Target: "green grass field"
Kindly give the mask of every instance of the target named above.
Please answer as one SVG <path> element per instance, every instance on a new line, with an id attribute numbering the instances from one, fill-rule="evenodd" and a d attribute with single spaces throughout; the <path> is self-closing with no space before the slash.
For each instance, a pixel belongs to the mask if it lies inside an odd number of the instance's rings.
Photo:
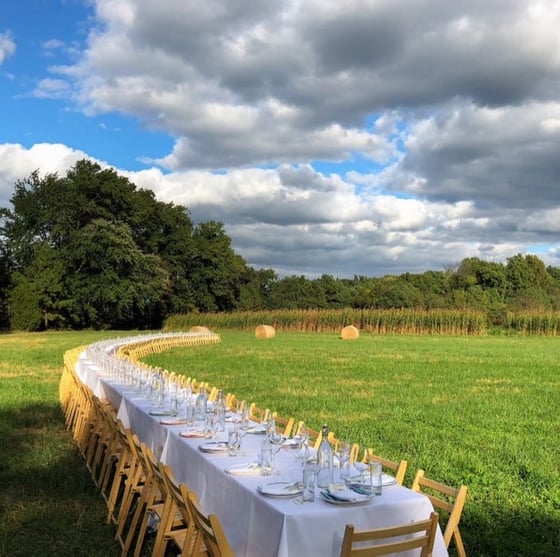
<path id="1" fill-rule="evenodd" d="M 177 350 L 150 358 L 152 363 L 204 380 L 248 400 L 306 421 L 313 428 L 326 421 L 339 437 L 345 436 L 392 459 L 408 458 L 407 484 L 419 466 L 431 477 L 450 484 L 467 483 L 470 492 L 463 516 L 462 531 L 469 556 L 557 556 L 560 552 L 560 339 L 540 337 L 361 336 L 357 341 L 343 341 L 330 334 L 278 334 L 275 339 L 257 340 L 251 333 L 223 331 L 221 344 Z M 57 398 L 64 350 L 120 334 L 116 332 L 17 334 L 0 336 L 0 556 L 109 556 L 121 554 L 109 526 L 104 525 L 105 505 L 96 491 L 65 427 Z"/>
<path id="2" fill-rule="evenodd" d="M 58 400 L 58 386 L 61 375 L 63 354 L 66 350 L 100 339 L 100 333 L 13 334 L 0 336 L 0 557 L 78 557 L 111 557 L 120 555 L 120 547 L 113 538 L 113 528 L 103 523 L 107 507 L 97 492 L 71 437 L 65 428 L 63 415 Z M 112 338 L 117 333 L 105 333 Z"/>
<path id="3" fill-rule="evenodd" d="M 225 331 L 220 344 L 177 350 L 151 357 L 148 362 L 201 379 L 247 400 L 305 421 L 315 429 L 326 421 L 338 437 L 347 437 L 391 459 L 405 458 L 410 462 L 406 482 L 409 486 L 417 467 L 425 468 L 427 475 L 450 485 L 466 484 L 470 490 L 461 528 L 468 552 L 471 556 L 560 555 L 560 338 L 526 337 L 362 336 L 356 341 L 343 341 L 333 334 L 279 334 L 272 340 L 255 339 L 254 334 Z"/>

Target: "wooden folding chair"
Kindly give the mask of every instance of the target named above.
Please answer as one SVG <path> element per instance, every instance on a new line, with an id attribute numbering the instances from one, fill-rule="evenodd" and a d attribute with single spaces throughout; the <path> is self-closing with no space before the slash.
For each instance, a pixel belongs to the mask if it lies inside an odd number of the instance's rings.
<path id="1" fill-rule="evenodd" d="M 293 417 L 287 418 L 278 415 L 276 411 L 272 415 L 275 421 L 276 425 L 276 432 L 286 437 L 290 437 L 294 426 L 295 420 Z"/>
<path id="2" fill-rule="evenodd" d="M 106 470 L 102 485 L 102 493 L 107 493 L 106 497 L 107 507 L 107 523 L 113 523 L 118 525 L 119 511 L 126 494 L 128 482 L 136 471 L 135 455 L 131 452 L 129 439 L 132 435 L 131 430 L 124 427 L 123 423 L 116 417 L 114 425 L 117 436 L 115 451 L 113 454 L 113 460 L 107 464 L 108 469 Z"/>
<path id="3" fill-rule="evenodd" d="M 356 443 L 350 443 L 350 457 L 348 462 L 351 466 L 356 462 L 359 452 L 359 445 Z M 341 441 L 334 436 L 333 432 L 329 431 L 328 440 L 332 447 L 335 454 L 339 453 L 339 447 Z"/>
<path id="4" fill-rule="evenodd" d="M 109 402 L 100 400 L 97 397 L 94 399 L 98 421 L 95 432 L 96 440 L 95 447 L 88 451 L 86 464 L 97 486 L 101 488 L 101 483 L 103 479 L 105 470 L 104 465 L 113 450 L 116 439 L 116 433 L 113 426 L 113 418 L 116 417 L 116 412 Z"/>
<path id="5" fill-rule="evenodd" d="M 226 405 L 226 409 L 230 411 L 235 413 L 240 414 L 246 405 L 246 401 L 240 401 L 235 395 L 231 393 L 227 393 L 225 399 Z"/>
<path id="6" fill-rule="evenodd" d="M 304 429 L 306 430 L 308 437 L 309 446 L 317 450 L 321 442 L 322 438 L 322 431 L 313 429 L 306 426 L 303 421 L 299 421 L 295 432 L 294 437 L 300 437 Z"/>
<path id="7" fill-rule="evenodd" d="M 131 456 L 131 461 L 130 470 L 127 476 L 120 505 L 118 512 L 117 527 L 115 538 L 123 548 L 122 556 L 124 557 L 128 554 L 128 550 L 133 540 L 131 532 L 135 530 L 134 504 L 138 505 L 148 478 L 148 471 L 140 450 L 140 442 L 137 436 L 129 430 L 125 430 Z"/>
<path id="8" fill-rule="evenodd" d="M 199 534 L 199 538 L 195 545 L 198 546 L 201 537 L 208 550 L 208 553 L 213 557 L 235 557 L 217 515 L 213 514 L 206 515 L 201 509 L 197 496 L 192 492 L 188 492 L 188 500 Z"/>
<path id="9" fill-rule="evenodd" d="M 159 461 L 152 451 L 141 441 L 136 447 L 137 453 L 145 473 L 145 477 L 137 502 L 123 547 L 122 557 L 127 557 L 134 543 L 133 557 L 140 557 L 146 536 L 150 527 L 150 520 L 159 526 L 164 512 L 167 495 L 167 490 L 159 469 Z"/>
<path id="10" fill-rule="evenodd" d="M 372 448 L 366 448 L 361 462 L 368 465 L 372 461 L 377 461 L 381 462 L 383 469 L 387 470 L 394 475 L 398 485 L 402 485 L 404 480 L 408 464 L 407 460 L 400 460 L 400 462 L 392 461 L 376 455 Z"/>
<path id="11" fill-rule="evenodd" d="M 270 414 L 270 409 L 265 409 L 258 407 L 254 402 L 249 405 L 249 419 L 255 422 L 260 423 L 264 423 L 268 421 Z"/>
<path id="12" fill-rule="evenodd" d="M 423 493 L 429 497 L 435 509 L 442 511 L 447 515 L 447 520 L 443 534 L 446 547 L 449 547 L 451 540 L 454 539 L 458 557 L 466 557 L 466 553 L 459 529 L 459 524 L 466 499 L 467 493 L 467 488 L 464 484 L 458 488 L 454 488 L 425 477 L 425 471 L 420 468 L 417 472 L 412 485 L 412 490 Z"/>
<path id="13" fill-rule="evenodd" d="M 166 485 L 167 497 L 153 550 L 152 557 L 163 557 L 167 551 L 168 542 L 172 542 L 180 552 L 181 557 L 208 556 L 205 544 L 199 544 L 195 551 L 195 544 L 198 532 L 192 511 L 188 503 L 188 490 L 186 485 L 177 483 L 170 467 L 160 462 L 159 467 L 161 476 Z M 179 516 L 182 523 L 178 525 Z"/>
<path id="14" fill-rule="evenodd" d="M 432 512 L 429 519 L 391 527 L 360 531 L 355 531 L 353 525 L 347 523 L 341 548 L 340 557 L 374 557 L 382 555 L 399 553 L 420 548 L 421 550 L 419 557 L 432 557 L 433 547 L 438 526 L 438 513 Z"/>

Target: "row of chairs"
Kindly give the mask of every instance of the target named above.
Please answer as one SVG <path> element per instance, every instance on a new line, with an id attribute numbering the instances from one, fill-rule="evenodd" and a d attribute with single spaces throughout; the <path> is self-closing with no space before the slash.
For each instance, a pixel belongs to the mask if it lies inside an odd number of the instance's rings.
<path id="1" fill-rule="evenodd" d="M 460 531 L 459 525 L 467 495 L 467 488 L 464 484 L 456 488 L 428 478 L 423 469 L 418 469 L 410 487 L 414 491 L 423 493 L 429 497 L 434 508 L 439 512 L 437 517 L 446 522 L 442 527 L 445 544 L 448 548 L 453 540 L 458 557 L 466 557 L 466 552 Z M 250 407 L 250 418 L 256 421 L 266 421 L 270 416 L 274 417 L 277 431 L 288 437 L 293 436 L 298 437 L 305 426 L 311 446 L 317 449 L 322 441 L 322 432 L 308 427 L 301 420 L 296 425 L 294 417 L 287 418 L 279 415 L 275 412 L 271 413 L 269 409 L 260 409 L 253 403 Z M 351 443 L 349 464 L 359 462 L 367 464 L 373 461 L 380 461 L 384 470 L 395 476 L 397 484 L 403 485 L 408 464 L 407 460 L 393 461 L 382 457 L 376 454 L 373 448 L 365 448 L 361 459 L 359 459 L 360 448 L 357 443 Z M 340 440 L 330 430 L 328 440 L 336 454 L 339 450 Z"/>
<path id="2" fill-rule="evenodd" d="M 203 513 L 196 494 L 185 485 L 177 483 L 170 468 L 160 461 L 149 447 L 142 443 L 138 437 L 118 419 L 116 412 L 110 403 L 97 397 L 75 374 L 74 367 L 76 360 L 72 355 L 66 359 L 60 387 L 60 398 L 67 425 L 94 481 L 107 504 L 106 521 L 115 525 L 115 537 L 122 549 L 121 555 L 139 557 L 149 551 L 155 557 L 164 557 L 170 542 L 180 556 L 234 557 L 217 515 Z M 147 536 L 154 531 L 155 535 Z"/>
<path id="3" fill-rule="evenodd" d="M 179 550 L 181 555 L 233 555 L 217 516 L 202 513 L 196 495 L 185 486 L 176 484 L 171 470 L 160 462 L 149 448 L 142 444 L 133 432 L 123 427 L 111 405 L 95 396 L 75 375 L 74 368 L 80 349 L 65 354 L 65 369 L 61 382 L 60 395 L 68 426 L 95 482 L 107 503 L 107 521 L 116 525 L 116 538 L 122 546 L 122 554 L 139 556 L 145 545 L 146 537 L 155 516 L 158 524 L 151 555 L 163 556 L 168 543 L 172 542 Z M 447 515 L 444 539 L 447 546 L 454 540 L 458 556 L 466 556 L 458 526 L 466 497 L 467 488 L 463 485 L 456 489 L 427 478 L 423 470 L 418 470 L 411 487 L 428 495 L 435 509 Z M 294 418 L 285 418 L 253 403 L 248 406 L 250 419 L 263 423 L 273 416 L 278 431 L 287 436 L 298 436 L 305 425 L 312 446 L 317 447 L 321 441 L 321 432 L 308 427 L 301 421 L 296 424 Z M 408 532 L 406 525 L 391 529 L 379 529 L 356 533 L 351 525 L 346 526 L 341 556 L 359 555 L 352 546 L 355 542 L 403 535 Z M 422 549 L 422 555 L 429 555 L 435 533 L 433 522 L 438 523 L 440 515 L 435 512 L 429 520 L 409 525 L 415 532 L 423 531 L 423 535 L 413 537 Z M 381 461 L 384 468 L 394 474 L 398 484 L 403 484 L 408 461 L 393 462 L 376 455 L 371 447 L 363 451 L 361 462 Z M 244 403 L 239 401 L 232 395 L 227 395 L 226 402 L 229 408 L 239 411 Z M 360 448 L 355 442 L 351 448 L 350 463 L 357 462 Z M 328 439 L 336 452 L 340 442 L 331 431 Z M 413 546 L 391 545 L 391 552 L 402 551 Z M 377 555 L 382 545 L 376 545 L 371 555 Z M 210 388 L 206 383 L 200 383 L 197 387 Z"/>

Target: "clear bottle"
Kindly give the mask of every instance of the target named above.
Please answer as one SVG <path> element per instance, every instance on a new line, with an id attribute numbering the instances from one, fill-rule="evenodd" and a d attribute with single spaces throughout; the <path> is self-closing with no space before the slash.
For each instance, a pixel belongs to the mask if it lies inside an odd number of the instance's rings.
<path id="1" fill-rule="evenodd" d="M 317 476 L 317 485 L 321 488 L 328 488 L 334 481 L 334 464 L 333 451 L 328 439 L 329 429 L 327 424 L 322 425 L 322 438 L 317 453 L 317 461 L 319 469 Z"/>
<path id="2" fill-rule="evenodd" d="M 217 399 L 214 410 L 216 427 L 216 432 L 221 432 L 225 431 L 225 422 L 226 406 L 222 390 L 219 390 Z"/>
<path id="3" fill-rule="evenodd" d="M 194 421 L 195 425 L 205 428 L 206 424 L 207 416 L 207 395 L 205 387 L 201 386 L 197 397 L 195 402 L 194 417 Z"/>

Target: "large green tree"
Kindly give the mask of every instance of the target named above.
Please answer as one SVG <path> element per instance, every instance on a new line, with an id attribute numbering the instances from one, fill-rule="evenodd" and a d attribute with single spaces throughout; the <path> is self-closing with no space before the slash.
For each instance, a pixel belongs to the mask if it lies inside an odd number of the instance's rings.
<path id="1" fill-rule="evenodd" d="M 234 252 L 221 223 L 209 222 L 193 226 L 188 210 L 184 207 L 158 201 L 152 191 L 140 189 L 112 169 L 104 169 L 92 161 L 81 160 L 62 177 L 55 174 L 40 175 L 38 171 L 17 182 L 11 199 L 12 209 L 3 211 L 0 230 L 1 270 L 7 269 L 2 276 L 14 327 L 32 329 L 53 326 L 90 327 L 159 327 L 169 313 L 197 310 L 228 310 L 236 307 L 239 300 L 240 282 L 247 270 L 244 260 Z"/>

